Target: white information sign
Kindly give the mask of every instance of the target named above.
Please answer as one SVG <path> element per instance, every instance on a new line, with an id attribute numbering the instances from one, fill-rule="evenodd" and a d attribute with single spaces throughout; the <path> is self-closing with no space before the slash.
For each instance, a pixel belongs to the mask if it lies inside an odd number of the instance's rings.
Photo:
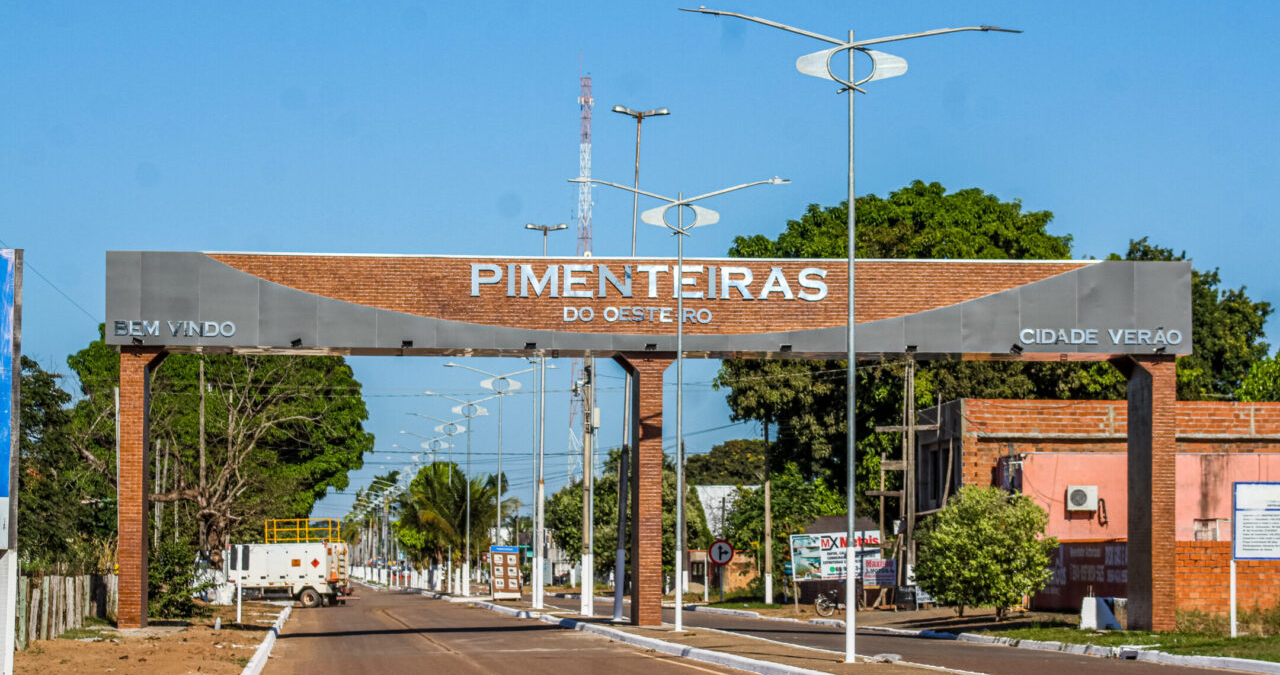
<path id="1" fill-rule="evenodd" d="M 1233 560 L 1280 560 L 1280 482 L 1236 482 L 1233 486 Z"/>

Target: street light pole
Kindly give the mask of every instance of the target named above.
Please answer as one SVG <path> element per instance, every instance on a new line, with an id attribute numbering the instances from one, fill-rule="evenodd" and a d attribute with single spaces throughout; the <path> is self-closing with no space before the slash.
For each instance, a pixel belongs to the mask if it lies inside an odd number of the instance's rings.
<path id="1" fill-rule="evenodd" d="M 618 513 L 613 620 L 617 622 L 623 621 L 623 597 L 625 590 L 625 553 L 626 549 L 629 457 L 632 442 L 631 403 L 632 376 L 629 371 L 625 373 L 623 423 L 623 441 L 619 458 L 617 508 Z M 643 118 L 670 115 L 669 109 L 665 107 L 640 112 L 617 104 L 612 111 L 633 117 L 636 121 L 636 143 L 633 188 L 638 189 L 641 130 Z M 630 254 L 632 258 L 636 255 L 636 241 L 639 193 L 633 193 L 633 215 Z"/>
<path id="2" fill-rule="evenodd" d="M 543 241 L 542 254 L 544 258 L 547 254 L 547 235 L 552 231 L 558 231 L 567 229 L 568 225 L 564 223 L 560 223 L 555 225 L 541 225 L 530 223 L 526 223 L 525 228 L 530 230 L 541 231 L 543 235 Z"/>
<path id="3" fill-rule="evenodd" d="M 856 585 L 855 580 L 856 561 L 855 496 L 856 474 L 856 412 L 855 286 L 856 230 L 856 212 L 854 158 L 854 91 L 865 92 L 860 85 L 905 74 L 908 63 L 900 57 L 866 48 L 873 45 L 965 31 L 1022 32 L 987 25 L 956 28 L 949 28 L 878 38 L 856 42 L 854 30 L 848 30 L 847 40 L 842 40 L 753 16 L 699 7 L 682 11 L 739 18 L 826 42 L 837 46 L 801 56 L 796 62 L 796 68 L 803 74 L 833 81 L 844 86 L 839 93 L 848 93 L 847 272 L 848 276 L 846 404 L 846 491 L 847 495 L 846 586 L 846 618 L 845 663 L 855 662 Z M 872 64 L 871 74 L 860 80 L 855 77 L 855 50 L 870 56 Z M 847 80 L 840 78 L 831 70 L 831 60 L 841 51 L 847 52 L 848 68 Z"/>
<path id="4" fill-rule="evenodd" d="M 684 487 L 683 444 L 683 327 L 684 319 L 683 304 L 684 292 L 683 239 L 694 228 L 719 222 L 719 214 L 707 208 L 693 205 L 694 202 L 757 185 L 767 184 L 776 185 L 790 183 L 776 176 L 771 179 L 742 184 L 684 199 L 682 191 L 675 199 L 611 182 L 587 178 L 570 179 L 570 182 L 587 182 L 605 185 L 668 202 L 666 205 L 647 210 L 640 217 L 644 222 L 671 230 L 677 237 L 677 264 L 673 280 L 674 292 L 677 299 L 677 343 L 676 347 L 677 381 L 676 441 L 677 447 L 676 475 L 677 479 L 675 575 L 676 598 L 675 609 L 675 630 L 682 631 L 683 561 L 686 534 L 683 527 L 685 494 Z M 672 208 L 677 208 L 678 223 L 674 226 L 666 222 L 666 212 Z M 693 221 L 686 227 L 683 222 L 683 210 L 686 206 L 694 212 Z"/>
<path id="5" fill-rule="evenodd" d="M 498 399 L 497 484 L 497 523 L 495 537 L 497 545 L 503 545 L 502 528 L 502 501 L 504 493 L 504 484 L 502 472 L 502 452 L 503 406 L 504 398 L 521 387 L 520 382 L 510 379 L 514 376 L 532 372 L 534 368 L 529 368 L 502 375 L 494 374 L 483 370 L 457 363 L 446 363 L 445 367 L 458 367 L 485 375 L 490 378 L 481 382 L 482 387 L 494 391 Z"/>

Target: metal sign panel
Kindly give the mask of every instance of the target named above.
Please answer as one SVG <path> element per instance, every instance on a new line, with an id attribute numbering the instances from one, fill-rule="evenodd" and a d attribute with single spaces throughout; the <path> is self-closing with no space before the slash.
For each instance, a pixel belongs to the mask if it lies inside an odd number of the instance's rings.
<path id="1" fill-rule="evenodd" d="M 1280 560 L 1280 482 L 1235 482 L 1233 486 L 1233 559 L 1238 560 Z"/>
<path id="2" fill-rule="evenodd" d="M 108 252 L 107 259 L 106 340 L 116 346 L 162 346 L 173 351 L 209 350 L 282 353 L 523 355 L 533 352 L 572 356 L 674 350 L 677 319 L 685 324 L 685 348 L 688 356 L 722 358 L 740 356 L 839 358 L 846 352 L 847 270 L 840 259 L 689 259 L 682 270 L 666 258 L 526 258 L 174 252 Z M 1188 262 L 860 260 L 858 264 L 858 348 L 866 357 L 914 351 L 919 358 L 1054 358 L 1101 359 L 1114 354 L 1191 353 L 1190 266 Z M 676 317 L 676 289 L 683 293 L 685 317 Z"/>
<path id="3" fill-rule="evenodd" d="M 21 250 L 0 249 L 0 418 L 6 421 L 0 425 L 0 545 L 5 549 L 16 549 L 16 483 L 18 460 L 20 452 L 20 395 L 21 373 L 20 337 L 21 277 Z"/>
<path id="4" fill-rule="evenodd" d="M 708 558 L 712 564 L 721 566 L 729 564 L 732 560 L 734 556 L 734 551 L 732 545 L 726 540 L 721 539 L 714 541 L 708 550 Z"/>

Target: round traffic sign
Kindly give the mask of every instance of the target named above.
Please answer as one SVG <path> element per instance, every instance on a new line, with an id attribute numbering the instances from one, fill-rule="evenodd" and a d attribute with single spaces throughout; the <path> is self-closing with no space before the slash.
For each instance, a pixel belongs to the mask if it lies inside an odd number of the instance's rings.
<path id="1" fill-rule="evenodd" d="M 732 560 L 734 552 L 732 545 L 726 540 L 721 539 L 713 542 L 708 551 L 708 558 L 712 564 L 721 565 L 726 565 Z"/>

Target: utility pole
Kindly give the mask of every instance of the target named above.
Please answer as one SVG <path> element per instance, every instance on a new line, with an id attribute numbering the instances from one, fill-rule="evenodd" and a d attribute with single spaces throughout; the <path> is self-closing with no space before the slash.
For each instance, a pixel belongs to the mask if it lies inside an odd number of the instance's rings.
<path id="1" fill-rule="evenodd" d="M 765 588 L 764 603 L 773 604 L 773 580 L 772 549 L 773 533 L 771 511 L 771 488 L 769 426 L 769 421 L 767 416 L 763 422 L 764 440 L 764 531 L 764 566 Z"/>
<path id="2" fill-rule="evenodd" d="M 583 516 L 582 525 L 583 541 L 580 614 L 584 616 L 594 615 L 593 544 L 593 450 L 597 420 L 594 391 L 595 357 L 588 357 L 584 370 L 583 398 L 584 404 L 583 471 Z"/>

